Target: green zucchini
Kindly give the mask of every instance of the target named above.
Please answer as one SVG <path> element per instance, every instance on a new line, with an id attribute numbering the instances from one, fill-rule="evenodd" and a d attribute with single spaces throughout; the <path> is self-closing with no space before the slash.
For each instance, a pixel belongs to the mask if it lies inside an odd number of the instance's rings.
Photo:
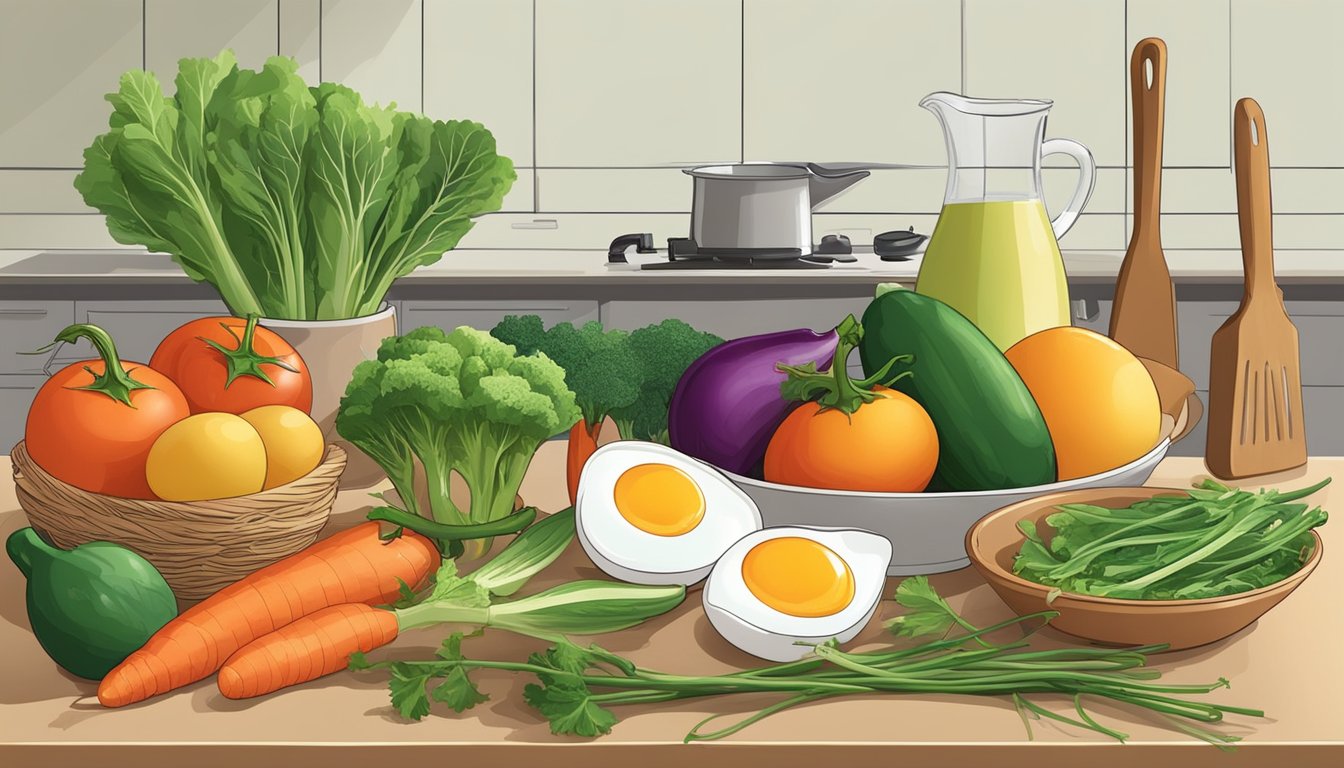
<path id="1" fill-rule="evenodd" d="M 883 289 L 869 305 L 861 321 L 865 331 L 859 350 L 865 375 L 870 375 L 898 355 L 914 355 L 907 369 L 914 373 L 893 383 L 892 387 L 910 396 L 926 410 L 935 425 L 939 440 L 939 460 L 929 491 L 969 491 L 1027 487 L 1056 481 L 1055 453 L 1044 418 L 1028 389 L 1003 354 L 970 320 L 942 301 L 904 289 Z"/>

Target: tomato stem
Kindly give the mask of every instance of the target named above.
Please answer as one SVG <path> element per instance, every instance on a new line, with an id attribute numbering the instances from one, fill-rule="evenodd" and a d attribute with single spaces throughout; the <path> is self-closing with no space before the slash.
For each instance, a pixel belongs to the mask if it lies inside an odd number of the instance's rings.
<path id="1" fill-rule="evenodd" d="M 886 386 L 913 373 L 905 371 L 889 379 L 887 377 L 892 367 L 898 362 L 911 362 L 914 356 L 904 355 L 894 357 L 870 377 L 860 380 L 851 378 L 847 370 L 847 359 L 863 338 L 863 328 L 853 315 L 848 315 L 836 329 L 839 339 L 829 371 L 820 373 L 813 362 L 798 366 L 780 364 L 775 368 L 789 376 L 781 386 L 781 395 L 787 400 L 816 401 L 821 407 L 819 412 L 834 409 L 852 415 L 860 406 L 879 398 L 873 387 Z"/>
<path id="2" fill-rule="evenodd" d="M 130 396 L 131 391 L 156 388 L 138 381 L 131 376 L 131 372 L 124 369 L 112 338 L 104 329 L 92 324 L 74 324 L 65 328 L 55 337 L 55 341 L 74 344 L 81 338 L 87 338 L 95 348 L 104 364 L 104 370 L 100 375 L 87 365 L 82 368 L 94 378 L 91 384 L 68 388 L 100 392 L 134 409 Z"/>
<path id="3" fill-rule="evenodd" d="M 246 317 L 246 324 L 241 339 L 226 322 L 219 323 L 239 345 L 234 348 L 229 348 L 215 341 L 201 337 L 196 338 L 217 350 L 224 356 L 227 368 L 226 389 L 240 376 L 251 376 L 267 383 L 274 387 L 275 383 L 262 369 L 262 365 L 274 365 L 291 372 L 297 372 L 297 368 L 277 357 L 268 357 L 257 354 L 254 348 L 255 330 L 259 319 L 257 315 L 251 314 Z"/>

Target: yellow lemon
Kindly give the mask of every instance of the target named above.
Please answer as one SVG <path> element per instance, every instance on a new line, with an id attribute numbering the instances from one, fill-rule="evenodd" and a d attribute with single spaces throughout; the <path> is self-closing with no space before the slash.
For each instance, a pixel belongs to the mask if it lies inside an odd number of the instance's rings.
<path id="1" fill-rule="evenodd" d="M 1016 343 L 1005 354 L 1030 391 L 1042 413 L 1055 448 L 1059 481 L 1097 474 L 1131 462 L 1152 450 L 1160 439 L 1162 416 L 1158 394 L 1151 376 L 1138 358 L 1108 337 L 1083 328 L 1063 327 L 1042 330 Z"/>
<path id="2" fill-rule="evenodd" d="M 266 469 L 264 488 L 268 489 L 289 483 L 309 473 L 320 463 L 325 452 L 325 443 L 320 427 L 303 411 L 287 405 L 266 405 L 245 412 L 240 415 L 258 432 L 265 447 Z"/>
<path id="3" fill-rule="evenodd" d="M 186 417 L 172 425 L 160 435 L 150 449 L 146 464 L 146 479 L 152 491 L 163 500 L 188 501 L 234 497 L 261 491 L 266 475 L 266 451 L 260 435 L 247 421 L 233 414 L 208 412 Z"/>

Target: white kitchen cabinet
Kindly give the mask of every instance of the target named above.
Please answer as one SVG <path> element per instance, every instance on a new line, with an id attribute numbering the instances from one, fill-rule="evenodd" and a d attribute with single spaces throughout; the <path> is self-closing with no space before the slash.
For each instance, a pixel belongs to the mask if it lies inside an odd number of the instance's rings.
<path id="1" fill-rule="evenodd" d="M 1272 168 L 1270 173 L 1273 212 L 1279 216 L 1302 214 L 1344 214 L 1344 169 L 1328 168 Z M 1164 170 L 1162 178 L 1162 209 L 1164 214 L 1235 214 L 1237 209 L 1235 173 L 1230 167 L 1217 169 L 1169 168 Z M 1132 199 L 1133 175 L 1128 178 L 1127 199 Z M 1325 247 L 1338 248 L 1340 244 L 1336 242 Z"/>
<path id="2" fill-rule="evenodd" d="M 1126 4 L 1127 57 L 1140 40 L 1149 37 L 1160 37 L 1166 43 L 1168 52 L 1164 122 L 1163 163 L 1167 166 L 1229 167 L 1231 162 L 1230 127 L 1229 19 L 1228 0 L 1128 0 Z M 1127 138 L 1126 157 L 1133 163 L 1132 108 L 1128 62 L 1125 58 L 1125 121 L 1131 128 Z"/>
<path id="3" fill-rule="evenodd" d="M 212 0 L 145 0 L 146 35 L 145 48 L 146 68 L 155 73 L 169 95 L 174 93 L 179 58 L 213 58 L 224 49 L 232 49 L 241 67 L 260 69 L 266 59 L 279 53 L 279 0 L 233 0 L 223 3 Z"/>
<path id="4" fill-rule="evenodd" d="M 509 156 L 520 169 L 533 166 L 533 115 L 532 0 L 494 0 L 485 3 L 472 0 L 424 0 L 424 112 L 433 119 L 468 119 L 483 123 L 495 136 L 499 153 Z"/>
<path id="5" fill-rule="evenodd" d="M 1047 137 L 1067 137 L 1081 142 L 1091 150 L 1099 166 L 1124 166 L 1126 157 L 1125 106 L 1119 90 L 1129 63 L 1125 35 L 1125 0 L 964 0 L 965 93 L 976 97 L 1053 99 L 1054 103 L 1046 128 Z"/>
<path id="6" fill-rule="evenodd" d="M 231 314 L 220 300 L 93 300 L 75 302 L 74 310 L 75 322 L 94 324 L 106 330 L 116 342 L 119 355 L 125 360 L 147 363 L 158 344 L 168 333 L 190 320 L 211 316 L 226 316 Z M 57 353 L 53 370 L 61 364 L 96 357 L 96 352 L 86 340 L 81 339 L 79 343 L 63 345 Z"/>
<path id="7" fill-rule="evenodd" d="M 613 167 L 731 161 L 741 158 L 741 5 L 723 0 L 588 0 L 584 2 L 536 1 L 536 165 L 543 167 Z M 790 41 L 801 54 L 800 41 Z"/>
<path id="8" fill-rule="evenodd" d="M 936 118 L 917 105 L 926 94 L 942 90 L 957 92 L 961 89 L 961 4 L 934 0 L 850 0 L 841 3 L 818 0 L 745 0 L 743 115 L 746 160 L 867 161 L 936 165 L 946 164 L 944 142 Z"/>
<path id="9" fill-rule="evenodd" d="M 693 179 L 675 168 L 561 168 L 557 169 L 541 169 L 537 170 L 538 210 L 554 213 L 644 212 L 683 213 L 689 218 L 693 194 Z"/>
<path id="10" fill-rule="evenodd" d="M 1162 243 L 1166 250 L 1193 249 L 1227 249 L 1235 251 L 1240 250 L 1240 237 L 1237 213 L 1219 214 L 1162 214 Z M 1319 215 L 1274 214 L 1273 219 L 1273 245 L 1277 249 L 1320 250 L 1337 250 L 1344 241 L 1344 214 Z M 1227 267 L 1237 267 L 1242 262 L 1239 253 L 1225 254 Z M 1125 237 L 1127 243 L 1133 222 L 1127 221 Z"/>
<path id="11" fill-rule="evenodd" d="M 140 0 L 104 0 L 98 3 L 81 0 L 8 0 L 0 11 L 0 96 L 0 167 L 82 167 L 82 151 L 98 133 L 106 131 L 111 108 L 102 96 L 116 90 L 121 72 L 142 66 L 142 11 Z"/>
<path id="12" fill-rule="evenodd" d="M 90 213 L 94 210 L 85 205 L 80 194 L 73 186 L 74 179 L 78 174 L 77 170 L 30 168 L 17 170 L 0 170 L 0 211 L 9 214 L 45 214 Z"/>
<path id="13" fill-rule="evenodd" d="M 483 249 L 606 249 L 613 238 L 624 233 L 652 232 L 659 247 L 665 247 L 666 237 L 686 237 L 689 231 L 690 217 L 687 213 L 601 213 L 567 215 L 542 212 L 538 214 L 502 213 L 483 216 L 475 220 L 473 228 L 461 241 L 460 248 Z M 544 279 L 548 273 L 538 272 L 537 277 Z M 542 198 L 547 198 L 543 189 Z"/>
<path id="14" fill-rule="evenodd" d="M 449 330 L 463 325 L 488 331 L 507 315 L 538 315 L 547 327 L 567 320 L 577 325 L 599 319 L 598 302 L 583 300 L 512 300 L 440 301 L 407 299 L 401 303 L 398 325 L 399 333 L 405 333 L 421 326 L 434 326 Z"/>
<path id="15" fill-rule="evenodd" d="M 321 79 L 320 65 L 321 41 L 320 29 L 322 0 L 279 0 L 279 44 L 281 54 L 295 58 L 299 65 L 298 74 L 310 84 L 317 84 Z"/>
<path id="16" fill-rule="evenodd" d="M 1340 142 L 1339 127 L 1344 121 L 1344 104 L 1331 87 L 1344 77 L 1344 49 L 1339 44 L 1339 30 L 1344 27 L 1344 4 L 1333 0 L 1295 0 L 1291 2 L 1268 2 L 1264 0 L 1231 0 L 1231 98 L 1254 97 L 1264 111 L 1270 143 L 1271 162 L 1276 166 L 1344 166 L 1344 142 Z M 1232 104 L 1226 106 L 1230 125 Z"/>
<path id="17" fill-rule="evenodd" d="M 422 0 L 324 0 L 321 6 L 320 68 L 322 80 L 341 83 L 360 93 L 366 102 L 384 105 L 394 102 L 400 110 L 422 111 Z"/>

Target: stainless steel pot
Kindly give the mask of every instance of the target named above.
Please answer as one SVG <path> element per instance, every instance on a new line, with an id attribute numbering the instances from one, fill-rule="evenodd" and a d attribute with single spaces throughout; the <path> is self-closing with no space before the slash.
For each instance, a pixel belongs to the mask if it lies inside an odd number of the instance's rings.
<path id="1" fill-rule="evenodd" d="M 749 250 L 791 252 L 804 256 L 812 254 L 813 241 L 811 215 L 814 208 L 870 175 L 866 167 L 829 167 L 808 164 L 743 164 L 706 166 L 683 170 L 695 179 L 690 236 L 701 253 L 734 252 Z"/>

